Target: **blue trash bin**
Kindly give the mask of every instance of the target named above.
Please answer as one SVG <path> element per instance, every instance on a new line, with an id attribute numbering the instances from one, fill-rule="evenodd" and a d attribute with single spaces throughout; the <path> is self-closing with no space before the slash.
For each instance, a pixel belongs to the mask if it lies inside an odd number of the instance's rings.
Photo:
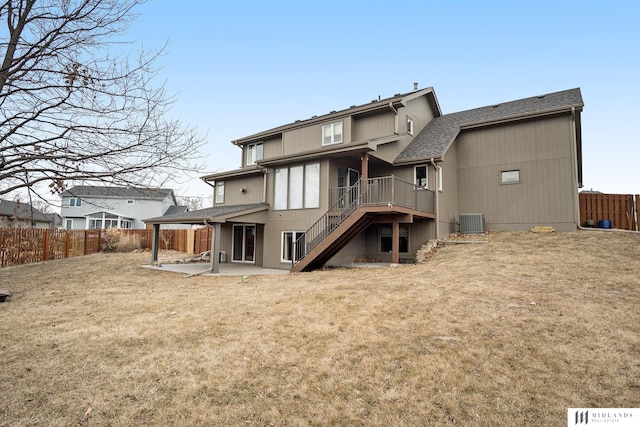
<path id="1" fill-rule="evenodd" d="M 599 228 L 610 229 L 611 227 L 611 221 L 609 220 L 600 220 L 599 223 Z"/>

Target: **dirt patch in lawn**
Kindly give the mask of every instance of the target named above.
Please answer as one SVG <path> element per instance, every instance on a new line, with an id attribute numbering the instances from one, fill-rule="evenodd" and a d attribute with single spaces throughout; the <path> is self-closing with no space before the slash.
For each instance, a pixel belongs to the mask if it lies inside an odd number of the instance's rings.
<path id="1" fill-rule="evenodd" d="M 387 268 L 336 269 L 281 276 L 221 277 L 190 277 L 138 267 L 148 261 L 148 254 L 101 254 L 0 270 L 0 286 L 13 294 L 0 308 L 0 353 L 2 357 L 0 425 L 66 426 L 73 425 L 327 425 L 399 426 L 406 425 L 566 425 L 567 407 L 640 407 L 640 236 L 605 232 L 558 233 L 495 233 L 488 236 L 488 244 L 444 246 L 426 264 Z M 161 259 L 168 262 L 176 254 L 161 253 Z"/>

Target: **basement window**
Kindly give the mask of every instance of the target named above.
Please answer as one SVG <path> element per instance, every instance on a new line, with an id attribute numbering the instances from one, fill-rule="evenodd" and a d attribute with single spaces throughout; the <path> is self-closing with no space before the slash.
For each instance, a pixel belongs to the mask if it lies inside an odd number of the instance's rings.
<path id="1" fill-rule="evenodd" d="M 298 247 L 298 245 L 304 246 L 304 239 L 305 231 L 282 231 L 281 250 L 281 262 L 291 262 L 293 257 L 295 256 L 296 262 L 304 253 L 305 247 Z M 295 249 L 296 254 L 294 254 L 294 245 Z M 302 239 L 299 242 L 298 239 Z"/>
<path id="2" fill-rule="evenodd" d="M 379 240 L 380 248 L 380 253 L 388 253 L 392 252 L 393 236 L 392 231 L 392 227 L 388 226 L 380 227 L 380 242 Z M 409 231 L 408 226 L 401 225 L 399 228 L 399 253 L 409 253 L 408 245 L 409 247 Z"/>
<path id="3" fill-rule="evenodd" d="M 520 171 L 518 170 L 510 170 L 508 171 L 501 171 L 501 184 L 511 184 L 520 183 Z"/>

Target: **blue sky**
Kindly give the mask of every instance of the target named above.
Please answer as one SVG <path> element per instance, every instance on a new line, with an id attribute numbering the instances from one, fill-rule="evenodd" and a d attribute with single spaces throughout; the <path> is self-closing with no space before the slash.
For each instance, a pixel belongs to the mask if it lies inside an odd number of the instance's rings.
<path id="1" fill-rule="evenodd" d="M 422 88 L 433 86 L 444 114 L 580 86 L 585 104 L 582 120 L 584 188 L 613 193 L 640 193 L 640 137 L 635 125 L 640 121 L 640 3 L 633 1 L 538 1 L 534 2 L 502 1 L 465 2 L 405 1 L 242 1 L 153 0 L 136 10 L 140 14 L 129 33 L 148 50 L 169 43 L 158 78 L 166 83 L 168 92 L 179 95 L 173 110 L 174 117 L 197 126 L 209 139 L 203 155 L 209 173 L 240 167 L 240 150 L 229 141 L 263 130 L 398 93 L 412 91 L 414 81 Z M 194 178 L 174 186 L 178 195 L 211 197 L 211 188 Z"/>

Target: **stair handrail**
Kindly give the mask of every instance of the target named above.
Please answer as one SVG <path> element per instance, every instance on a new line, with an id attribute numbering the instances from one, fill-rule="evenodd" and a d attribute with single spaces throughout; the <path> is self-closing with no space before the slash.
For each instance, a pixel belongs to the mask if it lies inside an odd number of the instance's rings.
<path id="1" fill-rule="evenodd" d="M 356 184 L 349 186 L 345 194 L 338 199 L 317 221 L 298 238 L 295 240 L 292 260 L 292 264 L 295 264 L 302 260 L 306 254 L 314 248 L 336 228 L 349 217 L 352 212 L 356 210 L 361 203 L 360 186 L 360 179 Z M 336 216 L 335 212 L 341 212 Z"/>

